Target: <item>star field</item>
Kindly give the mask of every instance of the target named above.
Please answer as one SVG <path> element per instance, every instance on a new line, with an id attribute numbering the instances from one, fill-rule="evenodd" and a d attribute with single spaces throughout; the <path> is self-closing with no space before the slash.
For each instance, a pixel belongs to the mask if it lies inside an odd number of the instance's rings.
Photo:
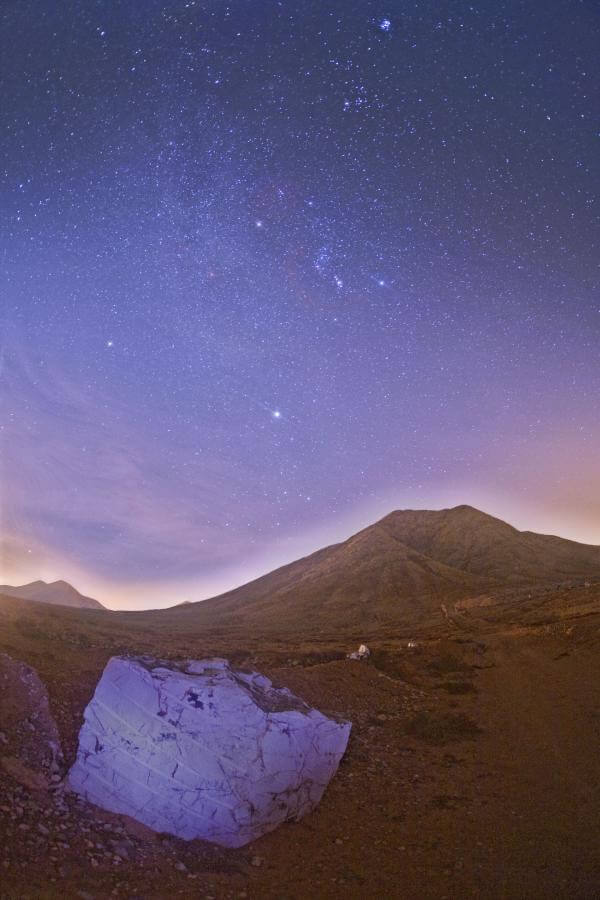
<path id="1" fill-rule="evenodd" d="M 346 535 L 395 507 L 473 502 L 518 524 L 600 544 L 600 321 L 598 224 L 600 75 L 598 10 L 589 2 L 376 3 L 372 2 L 107 2 L 25 0 L 4 8 L 2 18 L 2 352 L 4 578 L 64 577 L 111 605 L 162 605 L 207 595 Z"/>

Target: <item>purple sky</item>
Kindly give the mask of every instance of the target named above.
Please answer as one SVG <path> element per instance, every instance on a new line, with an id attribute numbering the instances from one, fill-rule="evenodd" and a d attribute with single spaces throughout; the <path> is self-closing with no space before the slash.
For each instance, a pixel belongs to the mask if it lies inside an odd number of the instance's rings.
<path id="1" fill-rule="evenodd" d="M 140 608 L 202 598 L 351 533 L 396 507 L 434 508 L 468 502 L 524 527 L 600 544 L 600 315 L 598 249 L 600 15 L 588 2 L 415 3 L 401 7 L 369 2 L 133 3 L 24 0 L 3 6 L 1 223 L 2 321 L 2 573 L 3 581 L 64 578 L 110 605 Z"/>

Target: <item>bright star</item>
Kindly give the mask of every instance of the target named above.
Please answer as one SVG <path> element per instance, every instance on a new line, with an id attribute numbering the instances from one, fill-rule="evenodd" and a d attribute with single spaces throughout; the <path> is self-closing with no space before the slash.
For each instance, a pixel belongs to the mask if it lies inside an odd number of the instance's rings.
<path id="1" fill-rule="evenodd" d="M 389 31 L 391 27 L 391 22 L 392 21 L 387 18 L 385 18 L 380 21 L 379 26 L 380 30 L 384 31 L 385 32 Z"/>
<path id="2" fill-rule="evenodd" d="M 276 419 L 280 419 L 282 414 L 281 413 L 279 410 L 274 410 L 272 413 L 272 417 Z"/>
<path id="3" fill-rule="evenodd" d="M 111 340 L 107 340 L 106 345 L 107 348 L 110 348 L 114 346 L 114 342 Z"/>
<path id="4" fill-rule="evenodd" d="M 261 220 L 257 220 L 255 223 L 256 227 L 259 228 L 259 229 L 263 227 L 263 223 Z"/>

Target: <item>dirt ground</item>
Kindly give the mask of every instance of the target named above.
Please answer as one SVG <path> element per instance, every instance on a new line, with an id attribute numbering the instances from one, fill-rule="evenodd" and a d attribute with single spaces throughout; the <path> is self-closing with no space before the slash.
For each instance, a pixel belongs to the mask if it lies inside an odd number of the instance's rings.
<path id="1" fill-rule="evenodd" d="M 0 898 L 121 898 L 149 900 L 174 896 L 189 898 L 392 898 L 597 898 L 600 894 L 600 614 L 587 607 L 585 616 L 573 609 L 532 624 L 473 617 L 463 629 L 450 621 L 446 632 L 418 634 L 416 647 L 407 647 L 410 634 L 375 635 L 370 642 L 373 652 L 369 665 L 344 659 L 351 639 L 307 638 L 295 640 L 254 635 L 244 641 L 226 634 L 186 634 L 184 655 L 225 655 L 261 670 L 325 712 L 339 713 L 354 722 L 347 753 L 318 808 L 299 823 L 287 824 L 240 850 L 223 850 L 198 841 L 184 842 L 84 804 L 56 783 L 48 790 L 34 790 L 0 766 Z M 57 720 L 68 767 L 73 760 L 82 713 L 107 659 L 116 652 L 158 651 L 178 655 L 182 639 L 165 633 L 125 631 L 116 619 L 108 632 L 100 619 L 41 609 L 39 604 L 4 600 L 0 606 L 0 650 L 35 667 L 49 691 L 51 711 Z"/>

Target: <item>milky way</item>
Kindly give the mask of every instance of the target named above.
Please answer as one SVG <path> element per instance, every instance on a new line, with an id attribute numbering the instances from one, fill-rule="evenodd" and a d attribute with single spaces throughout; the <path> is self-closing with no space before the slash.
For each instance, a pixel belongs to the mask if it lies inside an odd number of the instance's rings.
<path id="1" fill-rule="evenodd" d="M 600 17 L 592 2 L 269 2 L 51 2 L 24 0 L 2 6 L 2 354 L 4 578 L 65 577 L 112 604 L 159 605 L 204 596 L 337 538 L 395 507 L 474 502 L 517 523 L 600 543 L 600 318 L 598 244 Z"/>

